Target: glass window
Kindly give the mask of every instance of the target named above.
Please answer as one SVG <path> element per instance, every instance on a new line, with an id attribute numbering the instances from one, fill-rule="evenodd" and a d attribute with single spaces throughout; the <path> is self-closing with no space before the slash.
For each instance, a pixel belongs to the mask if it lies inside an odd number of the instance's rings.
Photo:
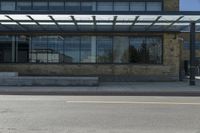
<path id="1" fill-rule="evenodd" d="M 39 1 L 37 2 L 33 2 L 33 9 L 36 10 L 48 10 L 48 2 L 43 1 L 45 2 L 40 1 L 42 2 Z"/>
<path id="2" fill-rule="evenodd" d="M 22 63 L 28 63 L 29 61 L 29 56 L 30 42 L 30 38 L 29 36 L 25 36 L 21 35 L 22 36 L 18 36 L 17 49 L 16 47 L 17 51 L 16 49 L 17 53 L 16 51 L 17 58 L 17 62 Z"/>
<path id="3" fill-rule="evenodd" d="M 31 2 L 24 1 L 21 1 L 17 2 L 17 10 L 31 10 L 32 9 L 31 4 Z"/>
<path id="4" fill-rule="evenodd" d="M 101 36 L 97 37 L 97 63 L 112 63 L 113 56 L 112 47 L 112 37 L 106 37 Z"/>
<path id="5" fill-rule="evenodd" d="M 145 40 L 147 41 L 147 45 L 146 58 L 146 63 L 151 64 L 161 64 L 162 62 L 162 41 L 160 37 L 149 37 Z"/>
<path id="6" fill-rule="evenodd" d="M 81 5 L 81 10 L 84 11 L 95 11 L 96 9 L 96 2 L 82 2 Z"/>
<path id="7" fill-rule="evenodd" d="M 97 10 L 100 11 L 112 11 L 113 9 L 113 3 L 111 2 L 98 2 L 97 5 Z"/>
<path id="8" fill-rule="evenodd" d="M 29 57 L 30 57 L 30 61 L 34 63 L 47 63 L 48 58 L 47 57 L 48 53 L 47 40 L 48 40 L 47 36 L 33 36 L 32 39 L 32 46 L 31 51 Z"/>
<path id="9" fill-rule="evenodd" d="M 90 36 L 84 36 L 82 37 L 81 38 L 81 63 L 95 63 L 96 61 L 96 37 Z"/>
<path id="10" fill-rule="evenodd" d="M 8 63 L 12 62 L 14 54 L 13 52 L 12 52 L 14 48 L 12 44 L 12 36 L 0 36 L 0 62 L 3 63 Z"/>
<path id="11" fill-rule="evenodd" d="M 67 2 L 65 3 L 66 7 L 65 7 L 67 11 L 79 11 L 80 9 L 80 2 Z"/>
<path id="12" fill-rule="evenodd" d="M 51 63 L 56 63 L 63 62 L 64 53 L 62 52 L 64 52 L 63 49 L 63 41 L 64 41 L 63 37 L 59 36 L 48 36 L 48 62 Z"/>
<path id="13" fill-rule="evenodd" d="M 184 49 L 190 49 L 190 42 L 188 41 L 184 41 Z M 200 41 L 196 41 L 196 44 L 195 45 L 197 50 L 199 50 L 200 48 Z"/>
<path id="14" fill-rule="evenodd" d="M 49 2 L 49 9 L 52 10 L 64 10 L 64 2 Z"/>
<path id="15" fill-rule="evenodd" d="M 130 47 L 129 52 L 130 62 L 133 63 L 145 63 L 146 46 L 145 38 L 143 37 L 131 37 L 130 40 Z"/>
<path id="16" fill-rule="evenodd" d="M 1 4 L 1 10 L 6 11 L 11 11 L 15 10 L 15 2 L 13 1 L 2 1 Z"/>
<path id="17" fill-rule="evenodd" d="M 128 37 L 124 37 L 116 36 L 115 38 L 114 36 L 113 43 L 113 57 L 114 63 L 128 63 L 129 61 L 129 39 Z"/>
<path id="18" fill-rule="evenodd" d="M 129 11 L 129 2 L 114 2 L 114 11 Z"/>
<path id="19" fill-rule="evenodd" d="M 74 36 L 70 37 L 65 37 L 64 48 L 64 62 L 69 63 L 80 63 L 80 37 L 78 36 Z"/>
<path id="20" fill-rule="evenodd" d="M 130 10 L 133 11 L 145 11 L 145 2 L 131 2 L 130 5 Z"/>
<path id="21" fill-rule="evenodd" d="M 160 2 L 147 2 L 147 11 L 161 11 L 162 9 L 162 3 Z"/>

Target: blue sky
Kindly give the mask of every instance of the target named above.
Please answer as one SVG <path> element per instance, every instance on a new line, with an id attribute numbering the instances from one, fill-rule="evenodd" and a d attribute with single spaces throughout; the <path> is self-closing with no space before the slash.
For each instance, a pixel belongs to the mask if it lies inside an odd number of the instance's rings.
<path id="1" fill-rule="evenodd" d="M 180 7 L 182 11 L 200 11 L 200 0 L 180 0 Z"/>

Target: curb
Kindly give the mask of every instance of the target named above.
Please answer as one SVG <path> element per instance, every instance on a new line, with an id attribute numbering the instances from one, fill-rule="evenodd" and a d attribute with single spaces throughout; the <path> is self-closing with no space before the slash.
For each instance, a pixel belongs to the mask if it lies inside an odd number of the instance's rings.
<path id="1" fill-rule="evenodd" d="M 187 97 L 192 96 L 199 97 L 200 95 L 200 91 L 135 91 L 131 90 L 124 91 L 112 90 L 63 90 L 65 89 L 59 90 L 60 89 L 52 90 L 45 89 L 25 90 L 11 90 L 5 89 L 7 90 L 0 90 L 0 95 L 58 95 L 62 96 L 67 95 L 65 96 L 71 95 L 78 96 L 82 95 L 83 96 L 189 96 Z"/>

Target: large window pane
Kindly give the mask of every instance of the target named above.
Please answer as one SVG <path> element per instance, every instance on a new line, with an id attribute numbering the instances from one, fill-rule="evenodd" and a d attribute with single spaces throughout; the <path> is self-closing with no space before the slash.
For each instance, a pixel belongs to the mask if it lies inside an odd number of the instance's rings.
<path id="1" fill-rule="evenodd" d="M 96 2 L 82 2 L 81 6 L 81 10 L 84 11 L 95 11 L 96 9 Z"/>
<path id="2" fill-rule="evenodd" d="M 7 11 L 11 11 L 15 10 L 15 2 L 13 1 L 2 1 L 1 4 L 1 10 Z"/>
<path id="3" fill-rule="evenodd" d="M 129 39 L 128 37 L 124 37 L 116 36 L 115 38 L 114 36 L 113 51 L 113 57 L 114 63 L 128 63 L 129 61 Z"/>
<path id="4" fill-rule="evenodd" d="M 147 54 L 146 59 L 146 63 L 153 64 L 161 64 L 162 62 L 162 39 L 159 37 L 149 37 L 145 40 L 147 40 L 147 47 L 146 56 Z"/>
<path id="5" fill-rule="evenodd" d="M 129 11 L 129 2 L 114 2 L 114 11 Z"/>
<path id="6" fill-rule="evenodd" d="M 144 37 L 131 37 L 130 40 L 130 51 L 129 49 L 130 53 L 129 54 L 130 58 L 130 62 L 133 63 L 145 63 L 146 51 L 146 42 Z"/>
<path id="7" fill-rule="evenodd" d="M 16 49 L 17 53 L 16 51 L 17 58 L 17 62 L 22 63 L 28 63 L 29 61 L 29 56 L 30 42 L 30 38 L 29 36 L 25 36 L 21 35 L 23 36 L 18 36 L 18 40 Z"/>
<path id="8" fill-rule="evenodd" d="M 81 38 L 81 63 L 95 63 L 96 61 L 96 37 L 90 36 L 84 36 L 82 37 Z"/>
<path id="9" fill-rule="evenodd" d="M 36 63 L 47 63 L 48 52 L 47 41 L 48 40 L 47 36 L 36 36 L 32 37 L 32 47 L 29 57 L 31 58 L 30 61 Z"/>
<path id="10" fill-rule="evenodd" d="M 49 2 L 49 9 L 52 10 L 64 10 L 64 2 Z"/>
<path id="11" fill-rule="evenodd" d="M 130 10 L 133 11 L 145 11 L 145 2 L 131 2 L 130 5 Z"/>
<path id="12" fill-rule="evenodd" d="M 66 7 L 65 7 L 67 11 L 79 11 L 80 9 L 80 2 L 67 2 L 65 3 Z"/>
<path id="13" fill-rule="evenodd" d="M 112 63 L 113 56 L 112 47 L 112 37 L 99 37 L 101 36 L 97 37 L 97 63 Z"/>
<path id="14" fill-rule="evenodd" d="M 147 11 L 161 11 L 162 9 L 162 3 L 160 2 L 147 2 Z"/>
<path id="15" fill-rule="evenodd" d="M 13 52 L 14 48 L 12 44 L 12 36 L 0 36 L 0 62 L 3 63 L 9 63 L 13 61 L 14 52 L 13 54 Z"/>
<path id="16" fill-rule="evenodd" d="M 37 2 L 33 2 L 33 9 L 36 10 L 48 10 L 48 2 L 44 1 L 43 2 L 41 1 L 42 2 L 39 1 Z"/>
<path id="17" fill-rule="evenodd" d="M 113 9 L 113 3 L 111 2 L 98 2 L 97 5 L 97 10 L 100 11 L 112 11 Z"/>
<path id="18" fill-rule="evenodd" d="M 31 2 L 24 1 L 21 1 L 17 2 L 17 10 L 31 10 L 32 9 L 31 4 Z"/>
<path id="19" fill-rule="evenodd" d="M 78 36 L 73 36 L 69 37 L 65 37 L 64 48 L 64 62 L 71 63 L 80 63 L 80 37 Z"/>
<path id="20" fill-rule="evenodd" d="M 51 63 L 56 63 L 63 62 L 64 53 L 62 52 L 64 52 L 63 49 L 63 45 L 64 41 L 63 37 L 59 36 L 49 36 L 48 39 L 48 62 Z"/>

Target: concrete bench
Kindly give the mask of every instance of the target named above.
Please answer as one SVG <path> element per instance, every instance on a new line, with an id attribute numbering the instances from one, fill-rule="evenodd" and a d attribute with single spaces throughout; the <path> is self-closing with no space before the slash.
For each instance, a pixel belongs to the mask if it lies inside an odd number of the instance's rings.
<path id="1" fill-rule="evenodd" d="M 22 76 L 20 77 L 8 77 L 0 78 L 0 86 L 98 86 L 99 84 L 99 78 L 97 77 L 32 77 Z"/>
<path id="2" fill-rule="evenodd" d="M 18 76 L 18 72 L 0 72 L 0 78 L 9 77 L 17 77 Z"/>

